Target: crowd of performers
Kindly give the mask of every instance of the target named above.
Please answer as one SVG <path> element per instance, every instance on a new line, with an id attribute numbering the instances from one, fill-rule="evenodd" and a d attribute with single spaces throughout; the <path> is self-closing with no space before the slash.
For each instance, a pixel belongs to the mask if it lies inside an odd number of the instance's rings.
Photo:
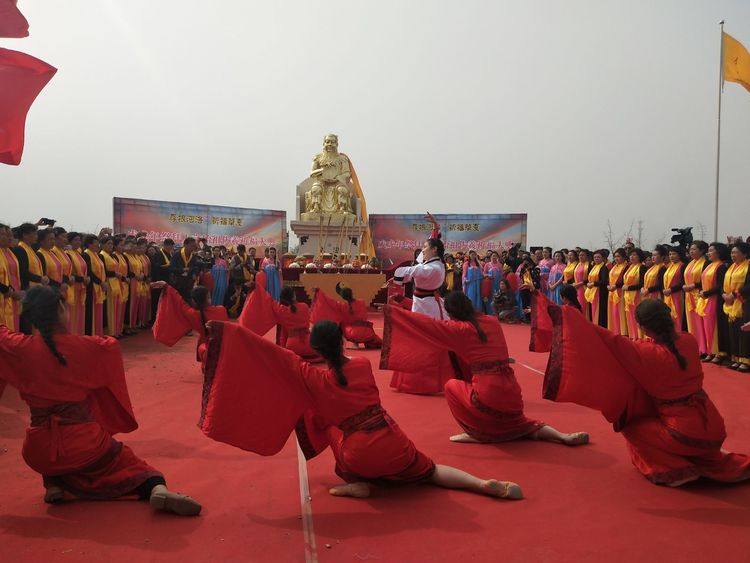
<path id="1" fill-rule="evenodd" d="M 628 244 L 612 253 L 605 249 L 592 251 L 580 248 L 553 252 L 551 248 L 538 249 L 533 253 L 491 252 L 480 261 L 476 252 L 469 252 L 459 266 L 454 257 L 446 258 L 446 279 L 453 288 L 460 285 L 478 311 L 496 315 L 503 321 L 530 321 L 531 294 L 538 289 L 553 303 L 563 304 L 562 290 L 566 286 L 573 287 L 585 317 L 601 327 L 634 340 L 643 338 L 644 334 L 636 319 L 636 306 L 645 299 L 658 299 L 668 306 L 677 331 L 686 331 L 695 336 L 702 361 L 728 367 L 744 373 L 750 372 L 750 333 L 741 330 L 750 320 L 750 244 L 739 239 L 730 244 L 693 241 L 689 247 L 658 245 L 650 253 Z"/>
<path id="2" fill-rule="evenodd" d="M 167 239 L 160 245 L 147 241 L 143 233 L 133 236 L 112 233 L 111 229 L 103 229 L 98 235 L 66 231 L 63 227 L 43 226 L 54 222 L 44 219 L 36 223 L 25 223 L 12 229 L 0 223 L 0 323 L 12 329 L 20 329 L 21 303 L 25 291 L 37 285 L 56 287 L 64 295 L 71 334 L 121 338 L 153 324 L 158 306 L 159 292 L 150 287 L 150 283 L 162 281 L 171 284 L 185 299 L 189 299 L 192 288 L 198 284 L 206 289 L 212 304 L 224 306 L 235 317 L 239 314 L 247 294 L 247 288 L 259 273 L 265 278 L 269 293 L 278 301 L 281 291 L 281 265 L 275 248 L 265 248 L 263 257 L 257 257 L 255 248 L 247 249 L 241 244 L 231 250 L 221 246 L 209 247 L 204 240 L 187 237 L 178 249 L 173 240 Z"/>
<path id="3" fill-rule="evenodd" d="M 368 305 L 339 283 L 336 298 L 316 291 L 311 306 L 296 301 L 293 290 L 282 286 L 275 255 L 255 266 L 253 279 L 241 278 L 242 292 L 246 294 L 237 322 L 230 322 L 227 306 L 214 301 L 211 289 L 195 283 L 200 274 L 192 268 L 195 241 L 187 239 L 179 252 L 162 254 L 171 280 L 156 280 L 145 267 L 130 278 L 115 255 L 144 256 L 118 240 L 97 241 L 101 269 L 56 271 L 52 244 L 40 233 L 37 253 L 32 239 L 19 229 L 18 269 L 26 268 L 20 314 L 0 329 L 0 380 L 18 388 L 32 415 L 22 455 L 29 466 L 42 475 L 46 502 L 58 502 L 69 496 L 104 499 L 128 496 L 149 500 L 154 508 L 194 516 L 202 508 L 193 498 L 167 490 L 165 477 L 112 436 L 136 428 L 128 394 L 119 345 L 113 337 L 81 336 L 71 321 L 70 285 L 94 274 L 103 286 L 115 282 L 145 282 L 148 295 L 161 294 L 153 329 L 154 339 L 171 347 L 191 331 L 198 335 L 196 357 L 204 376 L 199 426 L 208 437 L 265 456 L 278 454 L 293 431 L 307 460 L 331 446 L 336 473 L 345 483 L 330 489 L 331 495 L 369 497 L 374 486 L 428 483 L 510 500 L 524 497 L 519 484 L 479 477 L 453 467 L 438 464 L 416 447 L 383 407 L 369 358 L 347 355 L 346 347 L 380 348 L 380 368 L 394 370 L 392 387 L 407 393 L 444 393 L 447 406 L 463 432 L 449 437 L 453 442 L 482 444 L 532 438 L 576 447 L 590 442 L 586 432 L 565 433 L 524 415 L 523 399 L 498 316 L 478 307 L 466 285 L 446 292 L 447 265 L 437 222 L 413 264 L 396 268 L 380 337 L 368 319 Z M 532 319 L 531 349 L 550 352 L 543 393 L 549 400 L 571 402 L 600 411 L 625 438 L 635 467 L 654 483 L 675 486 L 703 477 L 730 483 L 750 478 L 750 458 L 721 449 L 726 435 L 723 419 L 703 388 L 700 341 L 675 320 L 675 294 L 691 292 L 698 279 L 695 265 L 678 268 L 685 281 L 678 290 L 674 271 L 659 288 L 660 299 L 649 299 L 648 270 L 634 260 L 629 269 L 617 260 L 611 269 L 584 251 L 577 255 L 572 281 L 557 288 L 530 257 L 523 257 L 518 290 L 527 292 Z M 625 304 L 628 290 L 639 292 L 633 303 L 633 332 L 613 331 L 592 320 L 607 302 L 589 298 L 591 288 L 618 295 Z M 733 265 L 723 272 L 733 296 L 741 310 L 746 301 L 747 253 L 743 242 L 732 246 Z M 59 251 L 78 253 L 74 236 L 68 235 L 69 249 L 60 248 L 61 232 L 53 233 Z M 719 283 L 717 272 L 709 285 L 704 280 L 698 298 Z M 634 266 L 639 284 L 625 274 Z M 275 342 L 263 336 L 276 326 Z M 7 232 L 2 240 L 3 256 L 7 259 Z M 597 285 L 606 267 L 608 284 Z M 400 288 L 412 284 L 410 299 Z M 35 255 L 41 265 L 28 266 Z"/>

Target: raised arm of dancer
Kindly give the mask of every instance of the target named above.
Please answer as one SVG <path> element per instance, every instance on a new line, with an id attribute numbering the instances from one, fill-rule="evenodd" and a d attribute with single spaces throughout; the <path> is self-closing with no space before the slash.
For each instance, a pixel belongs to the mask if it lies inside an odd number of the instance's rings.
<path id="1" fill-rule="evenodd" d="M 170 347 L 174 345 L 191 330 L 202 330 L 198 312 L 187 304 L 175 289 L 163 281 L 152 283 L 152 288 L 162 288 L 163 292 L 159 302 L 156 319 L 152 328 L 152 332 L 155 340 Z"/>

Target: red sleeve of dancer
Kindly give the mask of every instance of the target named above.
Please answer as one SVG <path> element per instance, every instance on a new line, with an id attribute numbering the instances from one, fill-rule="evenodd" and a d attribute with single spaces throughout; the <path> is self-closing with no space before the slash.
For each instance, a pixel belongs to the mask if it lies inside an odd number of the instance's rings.
<path id="1" fill-rule="evenodd" d="M 194 317 L 197 312 L 185 303 L 180 294 L 172 286 L 165 286 L 159 301 L 156 319 L 152 328 L 152 332 L 155 340 L 169 347 L 173 346 L 190 331 L 202 328 L 195 326 Z"/>
<path id="2" fill-rule="evenodd" d="M 570 402 L 599 411 L 618 429 L 635 417 L 653 414 L 653 403 L 646 392 L 623 366 L 596 326 L 589 321 L 578 311 L 568 306 L 549 305 L 548 310 L 553 324 L 551 349 L 543 387 L 543 397 L 558 402 Z"/>
<path id="3" fill-rule="evenodd" d="M 303 362 L 292 352 L 281 348 L 241 326 L 231 323 L 212 323 L 204 379 L 203 398 L 199 427 L 209 438 L 266 456 L 277 454 L 284 446 L 299 420 L 312 405 L 301 375 Z"/>
<path id="4" fill-rule="evenodd" d="M 281 308 L 265 290 L 264 287 L 256 284 L 255 288 L 247 297 L 241 313 L 238 319 L 240 325 L 260 335 L 264 335 L 275 326 L 279 323 L 278 309 Z"/>
<path id="5" fill-rule="evenodd" d="M 223 306 L 209 306 L 205 308 L 205 316 L 207 321 L 228 321 L 229 317 L 225 307 Z"/>
<path id="6" fill-rule="evenodd" d="M 6 327 L 0 327 L 0 378 L 18 389 L 21 393 L 63 402 L 81 400 L 86 396 L 93 415 L 103 428 L 112 434 L 133 431 L 138 426 L 133 413 L 126 382 L 120 346 L 114 338 L 84 337 L 66 334 L 55 336 L 56 347 L 66 360 L 65 367 L 50 354 L 46 346 L 40 338 L 10 332 Z"/>
<path id="7" fill-rule="evenodd" d="M 531 317 L 530 338 L 529 351 L 542 353 L 550 351 L 552 339 L 552 321 L 548 312 L 548 306 L 552 304 L 543 293 L 535 292 L 531 297 Z"/>
<path id="8" fill-rule="evenodd" d="M 24 144 L 24 136 L 26 116 L 34 100 L 56 72 L 55 68 L 40 60 L 20 52 L 0 48 L 0 162 L 12 165 L 20 165 Z"/>
<path id="9" fill-rule="evenodd" d="M 623 367 L 650 395 L 665 399 L 685 397 L 702 389 L 703 374 L 696 339 L 691 335 L 682 332 L 676 343 L 677 349 L 687 361 L 686 370 L 680 368 L 671 351 L 649 340 L 634 341 L 614 334 L 602 327 L 594 326 L 602 340 Z"/>
<path id="10" fill-rule="evenodd" d="M 261 269 L 256 273 L 255 278 L 256 287 L 261 287 L 265 290 L 267 287 L 267 276 L 265 272 Z"/>
<path id="11" fill-rule="evenodd" d="M 17 7 L 17 0 L 0 0 L 0 37 L 7 38 L 23 38 L 29 36 L 29 26 L 28 22 Z"/>
<path id="12" fill-rule="evenodd" d="M 330 444 L 329 434 L 331 427 L 325 423 L 321 416 L 311 409 L 308 409 L 298 421 L 295 427 L 295 431 L 300 448 L 308 461 L 312 459 L 325 450 Z"/>
<path id="13" fill-rule="evenodd" d="M 475 329 L 468 324 L 436 320 L 419 313 L 415 313 L 387 305 L 384 309 L 384 331 L 380 365 L 381 369 L 411 372 L 427 371 L 431 369 L 438 369 L 438 361 L 443 355 L 436 353 L 436 347 L 442 351 L 452 351 L 457 348 L 461 347 L 461 343 L 467 336 L 476 334 Z"/>
<path id="14" fill-rule="evenodd" d="M 314 296 L 311 313 L 311 322 L 314 324 L 323 320 L 328 320 L 337 323 L 341 323 L 342 319 L 342 313 L 338 303 L 327 295 L 321 289 L 317 289 Z"/>

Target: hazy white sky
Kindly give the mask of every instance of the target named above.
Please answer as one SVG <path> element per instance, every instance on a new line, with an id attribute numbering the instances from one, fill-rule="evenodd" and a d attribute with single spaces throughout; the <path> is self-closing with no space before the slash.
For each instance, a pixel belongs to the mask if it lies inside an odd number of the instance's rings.
<path id="1" fill-rule="evenodd" d="M 14 223 L 49 215 L 68 227 L 84 230 L 111 223 L 113 195 L 287 210 L 293 219 L 295 185 L 304 178 L 326 132 L 338 132 L 342 149 L 354 160 L 371 213 L 528 212 L 530 244 L 601 246 L 607 218 L 621 233 L 634 218 L 643 218 L 649 245 L 671 227 L 704 223 L 712 233 L 720 18 L 727 19 L 726 30 L 750 48 L 750 3 L 746 0 L 564 0 L 508 1 L 302 0 L 275 2 L 248 0 L 19 0 L 31 26 L 29 39 L 0 41 L 0 46 L 21 50 L 45 60 L 60 70 L 30 111 L 24 159 L 20 167 L 0 166 L 0 221 Z M 727 82 L 723 99 L 721 235 L 750 231 L 750 92 Z"/>

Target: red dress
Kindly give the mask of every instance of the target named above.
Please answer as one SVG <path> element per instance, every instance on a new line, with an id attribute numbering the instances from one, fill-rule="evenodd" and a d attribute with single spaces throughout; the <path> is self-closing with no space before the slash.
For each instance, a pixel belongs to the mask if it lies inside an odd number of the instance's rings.
<path id="1" fill-rule="evenodd" d="M 163 475 L 134 454 L 130 448 L 114 439 L 112 435 L 121 432 L 131 432 L 137 428 L 128 393 L 120 349 L 116 339 L 62 334 L 53 336 L 58 349 L 67 361 L 67 366 L 61 365 L 40 337 L 11 332 L 5 327 L 0 327 L 0 378 L 18 389 L 21 397 L 30 406 L 31 426 L 27 430 L 23 448 L 23 457 L 29 467 L 42 475 L 46 484 L 55 484 L 81 498 L 105 499 L 135 494 L 137 488 L 150 479 L 158 479 L 163 484 Z"/>
<path id="2" fill-rule="evenodd" d="M 445 384 L 445 395 L 452 413 L 466 433 L 478 440 L 488 442 L 509 441 L 529 435 L 545 425 L 541 422 L 525 418 L 523 411 L 522 393 L 509 362 L 507 346 L 499 321 L 493 317 L 478 314 L 479 325 L 487 336 L 487 342 L 482 343 L 472 323 L 456 321 L 442 321 L 387 305 L 385 312 L 384 342 L 380 368 L 414 371 L 425 364 L 425 358 L 437 356 L 436 351 L 454 352 L 462 362 L 460 379 L 452 379 Z"/>
<path id="3" fill-rule="evenodd" d="M 434 470 L 434 462 L 417 449 L 382 407 L 370 364 L 366 358 L 354 358 L 345 363 L 343 370 L 348 382 L 346 386 L 339 385 L 332 370 L 313 367 L 291 352 L 279 347 L 241 326 L 228 323 L 216 323 L 210 341 L 205 375 L 200 427 L 209 438 L 266 456 L 273 455 L 282 449 L 292 431 L 296 429 L 300 446 L 309 460 L 330 445 L 336 460 L 336 473 L 348 482 L 366 481 L 393 484 L 413 483 L 429 478 Z"/>
<path id="4" fill-rule="evenodd" d="M 292 311 L 291 307 L 276 302 L 265 290 L 262 285 L 257 285 L 248 296 L 238 319 L 240 325 L 263 337 L 273 326 L 278 326 L 276 338 L 276 343 L 294 352 L 308 361 L 321 361 L 322 359 L 311 347 L 309 342 L 310 336 L 310 309 L 306 303 L 295 303 L 296 311 Z"/>
<path id="5" fill-rule="evenodd" d="M 351 303 L 339 302 L 329 297 L 322 291 L 318 290 L 313 301 L 311 313 L 311 320 L 313 324 L 322 320 L 328 320 L 338 323 L 341 327 L 344 337 L 355 344 L 364 344 L 367 349 L 379 349 L 382 344 L 381 338 L 375 333 L 372 322 L 367 320 L 367 306 L 363 300 L 355 300 Z"/>
<path id="6" fill-rule="evenodd" d="M 189 332 L 194 330 L 198 335 L 198 340 L 196 348 L 196 361 L 204 362 L 207 343 L 205 325 L 200 312 L 187 304 L 177 290 L 167 284 L 159 301 L 156 319 L 152 328 L 153 335 L 155 340 L 170 347 L 174 346 L 177 342 Z M 205 306 L 204 311 L 205 322 L 213 320 L 224 321 L 229 320 L 226 310 L 223 306 Z"/>
<path id="7" fill-rule="evenodd" d="M 724 420 L 702 387 L 703 377 L 697 343 L 691 334 L 679 333 L 676 348 L 688 360 L 686 369 L 681 369 L 675 357 L 665 346 L 651 341 L 631 340 L 588 322 L 578 311 L 567 306 L 559 307 L 552 305 L 548 309 L 553 325 L 551 351 L 544 384 L 544 398 L 562 402 L 572 402 L 600 410 L 626 438 L 634 466 L 646 477 L 656 484 L 675 484 L 698 477 L 706 477 L 717 481 L 734 482 L 750 478 L 750 459 L 747 455 L 724 452 L 721 448 L 726 436 Z"/>

